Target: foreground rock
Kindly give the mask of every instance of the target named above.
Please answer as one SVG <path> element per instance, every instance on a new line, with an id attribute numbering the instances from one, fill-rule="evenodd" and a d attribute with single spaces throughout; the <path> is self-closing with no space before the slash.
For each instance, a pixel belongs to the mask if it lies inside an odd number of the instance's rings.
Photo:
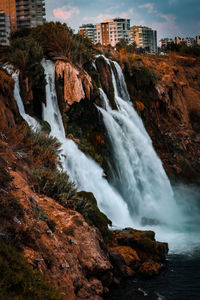
<path id="1" fill-rule="evenodd" d="M 115 275 L 119 278 L 134 276 L 139 274 L 145 276 L 149 276 L 158 275 L 162 267 L 162 263 L 165 259 L 168 252 L 168 244 L 155 241 L 155 233 L 152 231 L 142 231 L 136 230 L 129 228 L 127 228 L 121 231 L 113 231 L 113 240 L 109 248 L 109 251 L 112 263 L 115 268 L 114 271 Z"/>

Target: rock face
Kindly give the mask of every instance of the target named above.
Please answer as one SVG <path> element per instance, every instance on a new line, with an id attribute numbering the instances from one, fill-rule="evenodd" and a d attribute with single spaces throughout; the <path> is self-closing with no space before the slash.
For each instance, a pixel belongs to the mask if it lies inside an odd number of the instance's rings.
<path id="1" fill-rule="evenodd" d="M 20 116 L 19 115 L 18 110 L 13 94 L 14 84 L 14 80 L 9 76 L 2 70 L 0 70 L 0 126 L 0 130 L 5 129 L 9 127 L 15 127 L 17 118 L 21 120 Z"/>
<path id="2" fill-rule="evenodd" d="M 14 233 L 17 238 L 18 247 L 24 252 L 24 256 L 33 267 L 38 269 L 44 276 L 46 280 L 51 282 L 62 291 L 65 299 L 100 299 L 100 296 L 103 292 L 102 278 L 106 273 L 111 272 L 113 268 L 109 260 L 108 253 L 100 233 L 94 228 L 89 226 L 78 212 L 67 209 L 57 203 L 53 199 L 34 193 L 29 184 L 27 176 L 30 172 L 23 162 L 22 158 L 17 157 L 6 142 L 0 142 L 0 149 L 1 158 L 8 162 L 6 168 L 8 168 L 12 181 L 9 186 L 6 187 L 17 200 L 24 214 L 13 215 L 10 226 L 4 219 L 1 219 L 0 231 L 3 232 L 9 231 Z"/>
<path id="3" fill-rule="evenodd" d="M 119 231 L 113 231 L 113 240 L 109 250 L 112 262 L 115 267 L 115 275 L 117 269 L 117 276 L 121 275 L 123 277 L 129 277 L 139 273 L 140 274 L 145 276 L 149 276 L 158 275 L 162 267 L 161 261 L 164 261 L 166 256 L 168 252 L 168 245 L 165 243 L 155 242 L 155 233 L 151 231 L 140 231 L 129 228 Z"/>
<path id="4" fill-rule="evenodd" d="M 57 78 L 64 78 L 64 100 L 68 105 L 72 105 L 75 102 L 80 102 L 80 100 L 85 98 L 90 99 L 91 95 L 91 92 L 93 88 L 92 83 L 92 81 L 90 77 L 85 71 L 81 70 L 79 70 L 70 63 L 68 62 L 60 61 L 56 61 L 55 65 Z"/>

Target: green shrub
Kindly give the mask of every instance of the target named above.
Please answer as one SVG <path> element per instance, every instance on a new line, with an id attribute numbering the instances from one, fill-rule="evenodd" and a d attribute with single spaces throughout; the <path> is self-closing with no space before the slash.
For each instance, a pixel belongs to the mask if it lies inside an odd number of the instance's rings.
<path id="1" fill-rule="evenodd" d="M 48 196 L 53 198 L 59 202 L 60 203 L 64 205 L 67 200 L 71 199 L 71 200 L 76 198 L 77 197 L 75 184 L 69 180 L 69 176 L 65 172 L 57 170 L 53 170 L 40 167 L 40 168 L 35 169 L 35 175 L 37 179 L 39 185 L 40 191 L 40 193 L 43 193 Z"/>
<path id="2" fill-rule="evenodd" d="M 52 288 L 42 277 L 37 271 L 32 269 L 28 264 L 20 253 L 16 251 L 13 247 L 6 244 L 0 240 L 0 295 L 0 299 L 13 300 L 61 300 L 62 298 L 57 291 Z"/>
<path id="3" fill-rule="evenodd" d="M 112 223 L 107 217 L 107 216 L 100 211 L 97 205 L 97 201 L 92 193 L 82 191 L 78 193 L 78 197 L 75 203 L 77 211 L 82 214 L 86 221 L 89 225 L 97 227 L 101 233 L 105 242 L 108 242 L 112 236 L 112 232 L 108 229 L 108 225 L 112 225 Z"/>
<path id="4" fill-rule="evenodd" d="M 38 223 L 40 219 L 41 220 L 45 222 L 51 230 L 53 233 L 55 230 L 56 224 L 53 220 L 49 219 L 49 218 L 44 211 L 43 208 L 37 205 L 32 207 L 32 211 L 36 214 L 37 221 Z"/>
<path id="5" fill-rule="evenodd" d="M 18 31 L 11 35 L 10 44 L 11 42 L 11 50 L 8 56 L 9 61 L 15 65 L 16 65 L 22 70 L 26 70 L 27 62 L 31 67 L 32 61 L 36 62 L 40 62 L 43 56 L 48 57 L 46 58 L 50 59 L 58 57 L 66 58 L 73 62 L 76 65 L 82 67 L 86 63 L 92 61 L 94 58 L 95 51 L 92 43 L 90 39 L 80 34 L 74 34 L 72 29 L 65 24 L 61 24 L 60 22 L 47 22 L 43 24 L 29 30 L 22 29 Z M 19 58 L 17 61 L 17 56 Z"/>

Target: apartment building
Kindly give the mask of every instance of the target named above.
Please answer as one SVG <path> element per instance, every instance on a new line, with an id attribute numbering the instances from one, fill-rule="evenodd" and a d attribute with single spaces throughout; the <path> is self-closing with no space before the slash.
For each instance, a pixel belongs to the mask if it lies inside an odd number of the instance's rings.
<path id="1" fill-rule="evenodd" d="M 0 8 L 5 14 L 9 16 L 10 26 L 10 31 L 12 32 L 18 29 L 25 27 L 36 27 L 36 26 L 44 23 L 45 21 L 45 0 L 0 0 Z"/>
<path id="2" fill-rule="evenodd" d="M 16 0 L 16 6 L 17 24 L 17 28 L 19 29 L 24 27 L 28 27 L 30 28 L 35 27 L 44 23 L 45 21 L 45 1 L 43 0 Z"/>
<path id="3" fill-rule="evenodd" d="M 196 44 L 200 46 L 200 35 L 199 35 L 197 36 L 196 37 Z"/>
<path id="4" fill-rule="evenodd" d="M 3 45 L 4 46 L 9 44 L 10 26 L 10 22 L 9 15 L 4 12 L 5 11 L 0 10 L 0 45 Z"/>
<path id="5" fill-rule="evenodd" d="M 166 48 L 168 45 L 169 44 L 175 41 L 171 38 L 163 38 L 165 39 L 161 39 L 159 42 L 159 47 L 162 48 Z"/>
<path id="6" fill-rule="evenodd" d="M 15 0 L 0 0 L 0 10 L 2 10 L 5 14 L 9 16 L 10 26 L 10 30 L 13 31 L 17 30 L 17 25 L 16 8 L 16 4 Z"/>
<path id="7" fill-rule="evenodd" d="M 114 47 L 120 40 L 125 39 L 129 42 L 130 40 L 130 19 L 114 18 L 115 19 L 111 19 L 105 20 L 100 23 L 96 24 L 96 33 L 94 41 L 96 43 L 100 43 L 105 46 L 109 45 L 109 44 Z"/>
<path id="8" fill-rule="evenodd" d="M 79 27 L 79 33 L 86 36 L 94 42 L 95 41 L 96 31 L 96 26 L 93 24 L 83 24 L 83 25 Z"/>
<path id="9" fill-rule="evenodd" d="M 152 53 L 156 53 L 157 51 L 157 31 L 145 26 L 132 26 L 130 30 L 130 39 L 131 43 L 135 42 L 137 46 L 137 48 L 142 48 L 147 52 Z"/>

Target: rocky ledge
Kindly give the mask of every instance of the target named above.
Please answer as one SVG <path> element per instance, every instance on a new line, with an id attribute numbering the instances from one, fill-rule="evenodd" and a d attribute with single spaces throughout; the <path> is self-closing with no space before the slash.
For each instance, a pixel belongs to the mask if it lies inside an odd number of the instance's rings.
<path id="1" fill-rule="evenodd" d="M 114 272 L 119 279 L 124 277 L 128 277 L 137 275 L 148 276 L 158 275 L 162 267 L 162 263 L 165 259 L 168 252 L 168 244 L 155 241 L 155 233 L 152 231 L 141 231 L 130 228 L 127 228 L 121 231 L 113 231 L 113 239 L 111 244 L 109 250 L 111 261 L 114 267 Z"/>

